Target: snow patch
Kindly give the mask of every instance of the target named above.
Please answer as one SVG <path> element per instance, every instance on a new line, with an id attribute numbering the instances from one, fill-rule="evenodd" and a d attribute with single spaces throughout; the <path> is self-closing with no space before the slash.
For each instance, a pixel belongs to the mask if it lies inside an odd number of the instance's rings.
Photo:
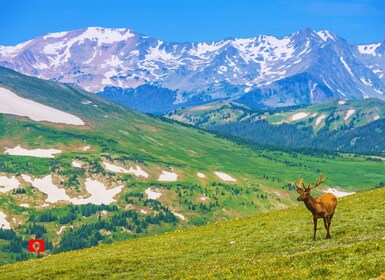
<path id="1" fill-rule="evenodd" d="M 54 158 L 54 155 L 57 154 L 61 153 L 61 150 L 55 149 L 35 149 L 29 150 L 23 148 L 19 145 L 12 149 L 8 148 L 7 147 L 3 154 L 15 155 L 20 156 L 28 156 L 44 158 Z"/>
<path id="2" fill-rule="evenodd" d="M 327 30 L 322 30 L 318 32 L 317 33 L 317 34 L 322 40 L 326 42 L 329 38 L 330 39 L 334 41 L 335 41 L 335 39 L 333 35 Z"/>
<path id="3" fill-rule="evenodd" d="M 124 168 L 107 162 L 103 162 L 104 165 L 106 170 L 118 173 L 132 174 L 136 176 L 137 177 L 141 177 L 148 178 L 149 176 L 149 174 L 142 170 L 140 166 L 136 165 L 136 168 L 131 167 L 128 170 Z"/>
<path id="4" fill-rule="evenodd" d="M 340 105 L 344 105 L 346 102 L 346 100 L 339 100 L 338 103 Z"/>
<path id="5" fill-rule="evenodd" d="M 140 166 L 136 165 L 136 169 L 135 169 L 132 167 L 130 167 L 129 171 L 128 169 L 128 173 L 135 175 L 137 177 L 141 177 L 148 178 L 149 176 L 149 174 L 142 170 Z"/>
<path id="6" fill-rule="evenodd" d="M 331 193 L 335 195 L 337 197 L 343 197 L 355 194 L 357 192 L 346 192 L 340 191 L 335 188 L 329 188 L 325 191 L 322 191 L 326 193 Z"/>
<path id="7" fill-rule="evenodd" d="M 65 36 L 70 32 L 65 31 L 63 32 L 50 33 L 44 36 L 43 39 L 56 38 L 60 38 Z"/>
<path id="8" fill-rule="evenodd" d="M 73 204 L 78 204 L 76 205 L 82 204 L 82 205 L 90 203 L 98 205 L 104 204 L 108 205 L 116 201 L 114 197 L 122 191 L 123 187 L 123 185 L 119 186 L 109 189 L 107 189 L 105 185 L 99 181 L 88 178 L 87 178 L 85 182 L 85 187 L 87 191 L 91 196 L 87 198 L 83 199 L 74 198 L 70 200 Z"/>
<path id="9" fill-rule="evenodd" d="M 375 56 L 376 54 L 376 50 L 380 45 L 381 47 L 381 43 L 379 43 L 375 44 L 359 45 L 357 47 L 359 52 L 362 54 L 371 55 Z"/>
<path id="10" fill-rule="evenodd" d="M 20 116 L 29 118 L 35 121 L 46 121 L 56 123 L 75 125 L 85 125 L 85 122 L 76 116 L 56 109 L 31 100 L 20 97 L 13 92 L 7 89 L 0 87 L 1 102 L 0 105 L 0 113 Z"/>
<path id="11" fill-rule="evenodd" d="M 235 182 L 236 180 L 236 179 L 227 174 L 223 172 L 221 172 L 215 171 L 215 173 L 214 171 L 215 175 L 224 181 L 226 181 Z"/>
<path id="12" fill-rule="evenodd" d="M 152 199 L 155 200 L 161 197 L 162 194 L 154 191 L 150 188 L 147 188 L 145 191 L 146 195 L 147 193 L 148 199 Z"/>
<path id="13" fill-rule="evenodd" d="M 206 178 L 205 174 L 198 172 L 197 175 L 199 178 Z"/>
<path id="14" fill-rule="evenodd" d="M 4 212 L 0 211 L 0 228 L 3 229 L 11 229 L 10 224 L 6 219 L 6 214 Z"/>
<path id="15" fill-rule="evenodd" d="M 18 187 L 20 184 L 20 182 L 15 178 L 17 177 L 13 176 L 10 178 L 9 178 L 5 176 L 0 176 L 0 193 L 5 193 L 11 190 L 18 188 Z"/>
<path id="16" fill-rule="evenodd" d="M 312 88 L 310 92 L 310 97 L 313 102 L 314 99 L 314 94 L 315 88 L 316 88 L 318 84 L 316 83 L 314 83 Z"/>
<path id="17" fill-rule="evenodd" d="M 31 183 L 33 187 L 35 187 L 48 196 L 45 202 L 50 203 L 55 203 L 59 201 L 67 201 L 77 205 L 90 203 L 98 205 L 104 204 L 108 205 L 116 200 L 112 198 L 117 194 L 120 193 L 123 187 L 124 186 L 118 186 L 114 188 L 107 190 L 106 186 L 102 183 L 93 179 L 87 178 L 85 182 L 85 187 L 87 191 L 91 196 L 87 198 L 70 198 L 66 193 L 64 189 L 61 189 L 54 185 L 52 181 L 52 176 L 48 175 L 40 179 L 39 178 L 33 179 L 30 176 L 22 174 L 23 179 L 27 182 Z"/>
<path id="18" fill-rule="evenodd" d="M 66 227 L 67 226 L 63 226 L 56 232 L 58 235 L 62 235 L 61 234 Z"/>
<path id="19" fill-rule="evenodd" d="M 82 168 L 82 167 L 81 163 L 78 162 L 74 160 L 72 162 L 72 166 L 76 168 Z"/>
<path id="20" fill-rule="evenodd" d="M 162 171 L 162 173 L 159 177 L 158 180 L 160 181 L 169 182 L 173 181 L 177 181 L 177 179 L 178 175 L 176 173 L 172 172 Z"/>
<path id="21" fill-rule="evenodd" d="M 171 211 L 174 215 L 182 220 L 185 220 L 186 219 L 182 214 L 174 212 L 175 211 Z"/>
<path id="22" fill-rule="evenodd" d="M 33 179 L 28 175 L 26 175 L 22 174 L 22 178 L 27 182 L 32 184 L 32 186 L 36 188 L 40 191 L 44 193 L 48 196 L 45 202 L 51 203 L 55 203 L 61 200 L 68 201 L 70 201 L 70 198 L 66 193 L 64 189 L 60 189 L 55 185 L 53 184 L 51 175 L 48 175 L 40 179 L 39 178 Z"/>
<path id="23" fill-rule="evenodd" d="M 307 117 L 310 114 L 306 112 L 299 112 L 301 113 L 297 113 L 293 115 L 291 119 L 292 121 L 296 121 Z"/>
<path id="24" fill-rule="evenodd" d="M 128 170 L 124 168 L 107 162 L 103 162 L 104 166 L 106 170 L 118 173 L 129 173 L 129 170 Z"/>
<path id="25" fill-rule="evenodd" d="M 316 123 L 315 123 L 317 127 L 322 121 L 322 120 L 326 118 L 326 116 L 327 115 L 323 114 L 316 119 Z"/>
<path id="26" fill-rule="evenodd" d="M 367 81 L 364 77 L 361 77 L 360 79 L 363 84 L 367 86 L 371 86 L 370 87 L 373 85 L 371 79 L 370 81 L 369 77 Z"/>
<path id="27" fill-rule="evenodd" d="M 348 110 L 344 118 L 345 121 L 349 119 L 355 112 L 355 110 L 353 109 L 349 109 L 351 110 Z"/>
<path id="28" fill-rule="evenodd" d="M 341 58 L 340 56 L 340 60 L 343 64 L 350 74 L 350 75 L 354 77 L 354 75 L 351 69 L 342 56 Z"/>

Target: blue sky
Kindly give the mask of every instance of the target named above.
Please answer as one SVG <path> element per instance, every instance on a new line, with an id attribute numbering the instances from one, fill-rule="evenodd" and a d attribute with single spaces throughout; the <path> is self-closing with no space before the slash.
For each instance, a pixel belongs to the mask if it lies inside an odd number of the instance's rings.
<path id="1" fill-rule="evenodd" d="M 46 33 L 77 29 L 91 26 L 114 27 L 127 27 L 143 34 L 167 41 L 181 42 L 186 41 L 214 41 L 229 37 L 250 37 L 262 34 L 268 34 L 281 37 L 301 29 L 308 27 L 315 30 L 328 29 L 352 43 L 369 43 L 385 40 L 385 0 L 338 0 L 334 1 L 322 0 L 307 1 L 273 0 L 262 1 L 254 0 L 236 0 L 232 1 L 202 0 L 179 1 L 171 0 L 110 0 L 106 1 L 96 0 L 66 0 L 62 1 L 44 0 L 0 0 L 0 45 L 13 45 Z"/>

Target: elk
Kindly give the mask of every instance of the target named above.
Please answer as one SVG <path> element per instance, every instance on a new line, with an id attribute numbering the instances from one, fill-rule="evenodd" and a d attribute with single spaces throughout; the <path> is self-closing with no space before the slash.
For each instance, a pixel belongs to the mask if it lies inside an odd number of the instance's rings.
<path id="1" fill-rule="evenodd" d="M 322 178 L 322 174 L 321 172 L 319 180 L 316 180 L 315 184 L 311 186 L 309 182 L 306 188 L 302 178 L 298 175 L 298 183 L 294 182 L 297 192 L 301 195 L 296 200 L 304 202 L 308 210 L 312 213 L 313 217 L 314 229 L 314 234 L 313 241 L 316 241 L 317 219 L 323 218 L 325 228 L 327 231 L 326 239 L 330 239 L 330 226 L 333 215 L 337 204 L 337 200 L 335 196 L 331 193 L 327 193 L 319 197 L 315 198 L 310 195 L 310 191 L 326 181 L 327 178 Z"/>

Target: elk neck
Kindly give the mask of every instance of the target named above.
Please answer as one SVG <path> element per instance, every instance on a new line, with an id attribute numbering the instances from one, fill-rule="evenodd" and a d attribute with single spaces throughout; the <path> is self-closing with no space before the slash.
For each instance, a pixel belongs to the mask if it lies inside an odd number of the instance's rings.
<path id="1" fill-rule="evenodd" d="M 311 197 L 313 196 L 310 196 L 310 194 L 308 198 L 304 200 L 304 202 L 307 208 L 310 212 L 314 213 L 316 209 L 315 205 L 316 203 L 315 198 Z"/>

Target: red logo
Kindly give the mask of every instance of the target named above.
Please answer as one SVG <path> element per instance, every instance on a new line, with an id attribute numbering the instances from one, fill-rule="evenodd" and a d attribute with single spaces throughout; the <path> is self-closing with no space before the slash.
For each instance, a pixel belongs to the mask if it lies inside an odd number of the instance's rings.
<path id="1" fill-rule="evenodd" d="M 42 239 L 30 239 L 28 243 L 28 250 L 33 253 L 40 254 L 38 253 L 44 252 L 44 240 Z"/>

